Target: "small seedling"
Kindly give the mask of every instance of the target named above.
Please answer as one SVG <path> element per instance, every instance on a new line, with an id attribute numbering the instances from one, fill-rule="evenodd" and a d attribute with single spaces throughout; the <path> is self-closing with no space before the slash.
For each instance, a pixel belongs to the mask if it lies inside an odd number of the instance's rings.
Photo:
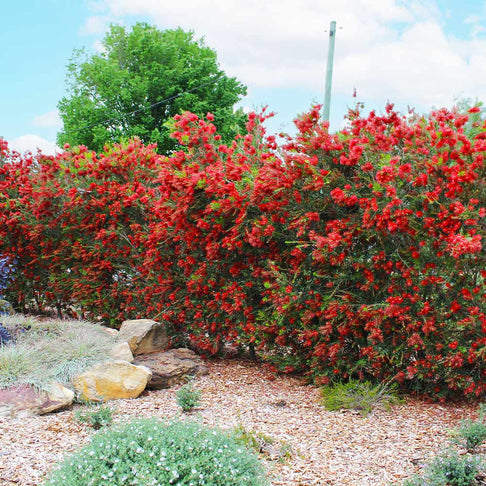
<path id="1" fill-rule="evenodd" d="M 249 431 L 240 424 L 236 428 L 232 430 L 232 435 L 235 440 L 245 446 L 246 448 L 255 450 L 257 453 L 266 454 L 282 462 L 286 459 L 292 457 L 292 449 L 290 445 L 286 443 L 278 443 L 272 438 L 263 433 L 259 432 Z"/>
<path id="2" fill-rule="evenodd" d="M 83 411 L 79 411 L 75 413 L 75 417 L 79 422 L 84 423 L 88 425 L 97 430 L 104 426 L 111 425 L 113 413 L 111 409 L 105 406 L 95 405 L 92 410 Z"/>
<path id="3" fill-rule="evenodd" d="M 240 423 L 233 431 L 233 437 L 239 442 L 249 449 L 253 449 L 257 452 L 262 452 L 266 445 L 273 444 L 275 441 L 271 438 L 260 432 L 247 431 Z"/>
<path id="4" fill-rule="evenodd" d="M 192 381 L 183 386 L 176 394 L 177 404 L 181 407 L 184 412 L 189 412 L 200 405 L 201 391 L 194 388 Z"/>

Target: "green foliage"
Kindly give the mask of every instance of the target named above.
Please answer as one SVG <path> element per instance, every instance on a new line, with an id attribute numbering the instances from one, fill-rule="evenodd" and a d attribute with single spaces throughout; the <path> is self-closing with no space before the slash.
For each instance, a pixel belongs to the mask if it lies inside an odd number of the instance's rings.
<path id="1" fill-rule="evenodd" d="M 473 486 L 478 484 L 476 480 L 480 472 L 482 466 L 479 458 L 474 456 L 466 455 L 460 455 L 455 451 L 450 449 L 435 457 L 425 468 L 422 474 L 414 476 L 414 477 L 405 481 L 403 486 Z"/>
<path id="2" fill-rule="evenodd" d="M 40 322 L 26 317 L 24 325 L 30 329 L 18 333 L 16 345 L 0 347 L 0 388 L 6 387 L 18 384 L 31 384 L 42 388 L 53 381 L 59 381 L 65 385 L 69 385 L 73 377 L 94 364 L 105 360 L 114 343 L 113 337 L 106 333 L 101 326 L 83 321 L 71 321 L 49 320 Z M 23 328 L 21 317 L 17 316 L 5 319 L 8 326 L 15 322 L 18 327 Z"/>
<path id="3" fill-rule="evenodd" d="M 75 419 L 79 422 L 87 424 L 91 427 L 97 430 L 104 426 L 111 425 L 113 418 L 113 411 L 109 407 L 101 405 L 93 405 L 92 409 L 81 411 L 77 411 L 75 414 Z"/>
<path id="4" fill-rule="evenodd" d="M 67 458 L 45 483 L 44 486 L 74 486 L 165 485 L 176 484 L 182 486 L 258 486 L 267 484 L 262 468 L 256 456 L 219 430 L 208 428 L 193 422 L 176 422 L 167 424 L 154 419 L 146 419 L 104 429 L 95 435 L 90 444 L 74 455 Z"/>
<path id="5" fill-rule="evenodd" d="M 474 421 L 470 419 L 464 420 L 461 423 L 460 427 L 453 432 L 453 441 L 459 445 L 466 448 L 469 452 L 473 452 L 486 441 L 486 430 L 485 415 L 486 411 L 484 405 L 481 405 L 479 420 Z"/>
<path id="6" fill-rule="evenodd" d="M 281 461 L 292 456 L 292 449 L 290 445 L 286 443 L 277 444 L 273 438 L 261 432 L 248 430 L 243 427 L 240 423 L 232 432 L 232 436 L 236 439 L 235 440 L 245 446 L 246 448 L 251 449 L 259 453 L 264 453 L 269 454 L 271 450 Z"/>
<path id="7" fill-rule="evenodd" d="M 63 130 L 58 134 L 58 144 L 84 145 L 93 150 L 102 150 L 103 145 L 138 137 L 146 144 L 157 143 L 159 152 L 168 154 L 176 145 L 164 124 L 173 116 L 184 111 L 190 111 L 201 116 L 209 112 L 215 115 L 215 123 L 224 139 L 230 140 L 244 125 L 246 118 L 241 110 L 234 112 L 233 107 L 246 93 L 246 88 L 234 78 L 227 77 L 219 68 L 215 51 L 204 45 L 203 41 L 194 39 L 194 34 L 180 29 L 161 31 L 154 27 L 143 23 L 138 23 L 129 31 L 120 25 L 112 25 L 103 40 L 104 52 L 88 56 L 83 50 L 75 52 L 68 69 L 68 95 L 59 102 L 60 114 L 64 124 Z"/>
<path id="8" fill-rule="evenodd" d="M 399 399 L 396 394 L 396 388 L 395 384 L 391 385 L 385 384 L 373 384 L 367 381 L 350 380 L 345 383 L 338 383 L 331 386 L 326 386 L 321 388 L 322 399 L 322 403 L 327 410 L 334 411 L 342 409 L 349 409 L 356 410 L 365 415 L 371 412 L 377 406 L 381 406 L 388 408 L 393 404 L 399 403 Z"/>
<path id="9" fill-rule="evenodd" d="M 236 440 L 248 448 L 260 452 L 268 445 L 274 443 L 274 440 L 270 437 L 260 432 L 249 431 L 240 424 L 234 429 L 233 434 Z"/>
<path id="10" fill-rule="evenodd" d="M 184 412 L 190 412 L 195 408 L 199 406 L 200 402 L 201 395 L 201 391 L 195 388 L 191 381 L 182 387 L 177 391 L 176 396 L 177 404 L 181 407 Z"/>

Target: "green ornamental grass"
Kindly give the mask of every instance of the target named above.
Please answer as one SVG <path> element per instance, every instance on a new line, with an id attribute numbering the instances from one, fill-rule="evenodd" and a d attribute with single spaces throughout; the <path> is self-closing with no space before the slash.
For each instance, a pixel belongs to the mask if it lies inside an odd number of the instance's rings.
<path id="1" fill-rule="evenodd" d="M 358 411 L 364 415 L 370 413 L 375 407 L 380 406 L 389 409 L 391 405 L 399 403 L 400 401 L 396 393 L 396 384 L 373 384 L 367 381 L 350 380 L 345 383 L 337 383 L 333 385 L 321 388 L 322 403 L 327 410 L 334 411 L 345 409 L 349 409 Z"/>
<path id="2" fill-rule="evenodd" d="M 143 419 L 105 429 L 95 434 L 91 442 L 77 453 L 69 457 L 54 471 L 43 486 L 130 486 L 134 485 L 147 486 L 262 486 L 267 485 L 263 469 L 256 456 L 228 435 L 217 429 L 208 428 L 195 422 L 181 422 L 165 423 L 155 419 Z"/>
<path id="3" fill-rule="evenodd" d="M 101 326 L 84 321 L 64 320 L 49 320 L 41 322 L 31 318 L 25 318 L 18 316 L 6 316 L 3 320 L 7 327 L 14 327 L 21 330 L 17 334 L 17 340 L 15 344 L 6 346 L 0 346 L 0 389 L 14 385 L 27 384 L 43 388 L 53 381 L 58 381 L 65 385 L 69 385 L 73 377 L 93 365 L 106 360 L 116 340 L 106 332 Z"/>

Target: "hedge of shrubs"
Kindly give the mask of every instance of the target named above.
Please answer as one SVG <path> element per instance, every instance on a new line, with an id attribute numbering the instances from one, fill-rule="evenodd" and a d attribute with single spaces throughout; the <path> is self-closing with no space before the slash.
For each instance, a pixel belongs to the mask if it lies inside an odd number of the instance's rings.
<path id="1" fill-rule="evenodd" d="M 16 261 L 15 279 L 9 284 L 7 296 L 19 310 L 33 304 L 64 310 L 72 306 L 88 318 L 99 318 L 115 328 L 124 318 L 152 317 L 171 325 L 175 336 L 185 336 L 207 353 L 218 353 L 227 341 L 253 346 L 283 371 L 307 373 L 320 383 L 350 378 L 392 380 L 420 392 L 441 396 L 448 393 L 482 395 L 486 386 L 485 255 L 482 238 L 485 226 L 485 173 L 486 129 L 475 107 L 467 114 L 442 109 L 424 117 L 401 115 L 388 105 L 384 116 L 352 114 L 347 128 L 331 135 L 316 108 L 296 120 L 298 133 L 279 148 L 274 136 L 266 136 L 262 124 L 266 115 L 250 114 L 246 133 L 229 146 L 222 145 L 210 114 L 204 121 L 189 113 L 176 117 L 173 135 L 184 148 L 167 158 L 135 140 L 97 154 L 80 147 L 68 148 L 58 156 L 22 156 L 9 152 L 5 141 L 0 150 L 0 255 Z"/>

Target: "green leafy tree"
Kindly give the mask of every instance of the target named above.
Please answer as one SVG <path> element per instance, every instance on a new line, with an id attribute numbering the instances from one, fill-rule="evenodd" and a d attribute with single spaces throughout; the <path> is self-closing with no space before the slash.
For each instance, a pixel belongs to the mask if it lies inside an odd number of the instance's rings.
<path id="1" fill-rule="evenodd" d="M 162 31 L 153 26 L 143 23 L 136 23 L 129 32 L 122 26 L 112 24 L 103 41 L 104 51 L 90 56 L 83 50 L 75 51 L 67 72 L 68 95 L 61 100 L 58 105 L 64 127 L 58 134 L 58 144 L 83 145 L 98 152 L 106 144 L 114 143 L 137 136 L 145 143 L 157 143 L 160 153 L 169 153 L 177 144 L 169 135 L 169 131 L 164 125 L 173 116 L 184 111 L 190 111 L 200 116 L 210 112 L 214 114 L 214 122 L 223 138 L 231 140 L 243 125 L 246 118 L 241 109 L 234 111 L 233 107 L 246 93 L 246 87 L 234 78 L 227 77 L 218 65 L 216 52 L 194 37 L 194 33 L 179 29 Z"/>

